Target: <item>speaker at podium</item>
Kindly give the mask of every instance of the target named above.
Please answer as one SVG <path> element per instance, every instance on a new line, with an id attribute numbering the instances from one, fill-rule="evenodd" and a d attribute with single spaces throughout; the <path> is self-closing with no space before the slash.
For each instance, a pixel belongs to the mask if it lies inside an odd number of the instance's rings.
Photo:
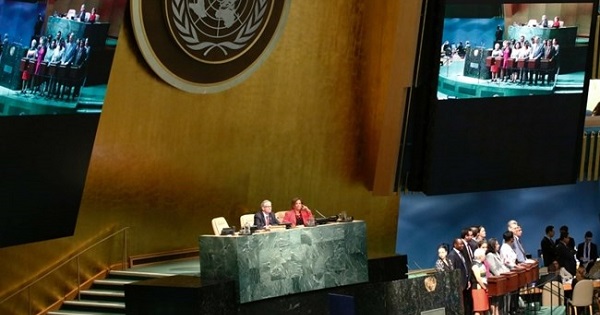
<path id="1" fill-rule="evenodd" d="M 21 81 L 21 74 L 19 70 L 19 66 L 21 58 L 25 55 L 25 49 L 20 44 L 16 43 L 12 43 L 7 46 L 9 47 L 4 47 L 2 55 L 0 58 L 0 85 L 13 90 L 17 90 L 20 89 Z"/>
<path id="2" fill-rule="evenodd" d="M 481 47 L 473 47 L 468 49 L 465 60 L 463 75 L 469 77 L 481 79 L 490 79 L 491 77 L 490 68 L 486 66 L 486 58 L 491 56 L 492 50 Z"/>

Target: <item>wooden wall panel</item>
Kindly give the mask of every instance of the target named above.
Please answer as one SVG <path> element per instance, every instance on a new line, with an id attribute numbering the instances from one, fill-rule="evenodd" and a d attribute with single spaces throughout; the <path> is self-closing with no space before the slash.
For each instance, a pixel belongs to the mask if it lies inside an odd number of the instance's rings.
<path id="1" fill-rule="evenodd" d="M 412 86 L 415 58 L 418 47 L 418 38 L 422 1 L 392 1 L 378 0 L 365 7 L 363 50 L 364 57 L 362 65 L 364 73 L 362 77 L 364 89 L 363 96 L 365 115 L 364 141 L 366 154 L 365 161 L 365 167 L 368 171 L 366 181 L 375 195 L 389 195 L 393 193 L 401 140 L 405 106 L 408 89 Z"/>

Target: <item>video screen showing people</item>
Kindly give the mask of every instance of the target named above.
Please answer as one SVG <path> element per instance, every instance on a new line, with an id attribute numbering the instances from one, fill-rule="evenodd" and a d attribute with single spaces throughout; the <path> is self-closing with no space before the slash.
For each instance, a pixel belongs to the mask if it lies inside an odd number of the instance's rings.
<path id="1" fill-rule="evenodd" d="M 439 73 L 437 96 L 438 100 L 472 98 L 583 93 L 585 87 L 586 65 L 590 51 L 589 46 L 593 9 L 593 3 L 520 3 L 518 4 L 502 4 L 488 11 L 488 16 L 482 16 L 481 11 L 474 10 L 470 15 L 468 6 L 456 4 L 448 5 L 444 19 L 442 41 L 440 46 Z"/>
<path id="2" fill-rule="evenodd" d="M 34 115 L 78 114 L 101 113 L 119 30 L 123 20 L 126 2 L 113 0 L 105 1 L 85 1 L 72 8 L 73 1 L 61 0 L 50 1 L 44 0 L 30 1 L 0 0 L 0 116 Z"/>

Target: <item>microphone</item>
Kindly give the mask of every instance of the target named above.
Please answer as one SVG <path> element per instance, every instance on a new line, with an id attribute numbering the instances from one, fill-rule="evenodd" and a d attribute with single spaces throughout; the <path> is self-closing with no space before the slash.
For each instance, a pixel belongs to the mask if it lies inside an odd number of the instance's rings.
<path id="1" fill-rule="evenodd" d="M 413 261 L 414 265 L 419 269 L 424 269 L 415 261 Z"/>
<path id="2" fill-rule="evenodd" d="M 323 218 L 328 218 L 316 209 L 314 211 L 318 214 Z"/>

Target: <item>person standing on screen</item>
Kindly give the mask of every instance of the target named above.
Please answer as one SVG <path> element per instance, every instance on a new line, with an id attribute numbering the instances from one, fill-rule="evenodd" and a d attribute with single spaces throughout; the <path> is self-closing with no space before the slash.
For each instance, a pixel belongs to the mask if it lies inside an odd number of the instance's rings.
<path id="1" fill-rule="evenodd" d="M 543 57 L 545 51 L 541 41 L 540 37 L 536 36 L 533 43 L 530 58 L 531 59 L 535 60 L 535 69 L 530 69 L 530 74 L 529 83 L 532 84 L 532 83 L 537 84 L 539 78 L 539 74 L 540 62 Z"/>
<path id="2" fill-rule="evenodd" d="M 529 75 L 526 63 L 530 56 L 531 52 L 531 46 L 529 42 L 530 41 L 525 41 L 523 46 L 518 56 L 518 64 L 520 80 L 520 84 L 525 84 L 528 80 L 528 75 Z"/>
<path id="3" fill-rule="evenodd" d="M 523 47 L 521 44 L 521 42 L 517 41 L 516 43 L 515 41 L 510 57 L 510 59 L 515 60 L 517 60 L 522 51 Z M 511 71 L 510 80 L 512 83 L 516 83 L 518 81 L 519 77 L 519 71 L 517 68 L 513 68 L 512 69 L 513 65 L 511 65 Z"/>
<path id="4" fill-rule="evenodd" d="M 312 220 L 314 220 L 311 210 L 307 206 L 303 204 L 301 198 L 296 197 L 292 199 L 291 204 L 292 209 L 288 210 L 285 214 L 283 220 L 284 222 L 293 224 L 291 226 L 302 225 L 306 225 Z"/>
<path id="5" fill-rule="evenodd" d="M 491 54 L 492 60 L 492 64 L 490 68 L 491 74 L 491 82 L 497 82 L 499 69 L 501 65 L 498 59 L 503 56 L 502 55 L 502 51 L 500 47 L 500 43 L 495 43 L 494 48 Z"/>
<path id="6" fill-rule="evenodd" d="M 272 225 L 278 225 L 279 222 L 272 211 L 272 204 L 270 200 L 265 200 L 261 202 L 261 210 L 254 214 L 254 225 L 258 228 L 264 228 L 268 227 Z"/>
<path id="7" fill-rule="evenodd" d="M 501 74 L 500 76 L 503 82 L 507 81 L 508 79 L 509 74 L 510 70 L 510 58 L 512 50 L 511 46 L 510 41 L 507 40 L 503 41 L 502 55 L 503 59 L 501 67 Z"/>
<path id="8" fill-rule="evenodd" d="M 503 40 L 503 34 L 504 32 L 501 26 L 499 25 L 498 25 L 495 32 L 495 40 L 494 44 L 502 44 Z"/>
<path id="9" fill-rule="evenodd" d="M 35 62 L 37 55 L 37 41 L 36 39 L 32 39 L 30 48 L 28 50 L 26 54 L 25 58 L 28 59 L 29 66 L 25 67 L 25 68 L 22 73 L 21 80 L 22 78 L 22 86 L 21 93 L 23 94 L 27 92 L 27 88 L 31 79 L 31 74 L 33 71 L 30 72 L 29 67 L 34 67 L 30 64 L 33 64 Z"/>

